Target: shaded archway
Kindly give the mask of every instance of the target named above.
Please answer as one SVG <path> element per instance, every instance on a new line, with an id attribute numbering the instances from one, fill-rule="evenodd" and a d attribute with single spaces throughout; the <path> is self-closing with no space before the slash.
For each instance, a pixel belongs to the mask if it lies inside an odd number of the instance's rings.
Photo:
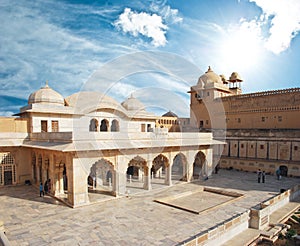
<path id="1" fill-rule="evenodd" d="M 98 161 L 91 166 L 88 178 L 88 184 L 89 192 L 93 191 L 95 193 L 101 193 L 106 192 L 110 193 L 113 192 L 114 172 L 114 168 L 113 164 L 109 161 L 103 158 Z"/>
<path id="2" fill-rule="evenodd" d="M 127 170 L 126 171 L 127 179 L 127 183 L 126 188 L 127 186 L 127 191 L 130 189 L 144 189 L 145 187 L 146 177 L 148 174 L 148 170 L 147 163 L 145 159 L 139 156 L 135 156 L 134 158 L 129 161 Z"/>
<path id="3" fill-rule="evenodd" d="M 287 177 L 288 175 L 288 167 L 284 165 L 281 165 L 279 168 L 281 176 Z"/>
<path id="4" fill-rule="evenodd" d="M 114 119 L 112 122 L 111 127 L 111 131 L 114 132 L 118 132 L 119 130 L 119 122 L 118 121 Z"/>
<path id="5" fill-rule="evenodd" d="M 158 155 L 158 156 L 154 158 L 153 163 L 151 170 L 151 173 L 152 177 L 157 178 L 157 177 L 159 178 L 164 177 L 165 173 L 165 169 L 168 165 L 169 167 L 169 161 L 167 157 L 161 154 Z"/>
<path id="6" fill-rule="evenodd" d="M 186 174 L 187 167 L 187 160 L 185 155 L 181 153 L 180 153 L 176 155 L 173 160 L 172 171 L 172 180 L 185 181 L 187 181 L 187 172 Z"/>
<path id="7" fill-rule="evenodd" d="M 92 119 L 91 119 L 89 127 L 89 131 L 94 132 L 98 131 L 98 120 L 94 118 Z"/>
<path id="8" fill-rule="evenodd" d="M 162 154 L 159 154 L 159 155 L 155 157 L 152 163 L 153 164 L 151 170 L 151 175 L 154 179 L 156 183 L 157 179 L 164 179 L 164 183 L 170 185 L 171 185 L 171 173 L 170 164 L 168 158 Z"/>
<path id="9" fill-rule="evenodd" d="M 207 172 L 205 162 L 206 162 L 206 158 L 204 153 L 200 151 L 196 154 L 193 165 L 193 179 L 199 179 L 201 177 L 207 177 Z"/>
<path id="10" fill-rule="evenodd" d="M 66 166 L 64 163 L 63 170 L 63 174 L 62 172 L 63 176 L 63 188 L 65 191 L 68 190 L 68 182 L 67 171 Z"/>
<path id="11" fill-rule="evenodd" d="M 100 130 L 100 131 L 104 132 L 102 131 L 108 131 L 109 124 L 108 120 L 104 119 L 101 121 Z"/>

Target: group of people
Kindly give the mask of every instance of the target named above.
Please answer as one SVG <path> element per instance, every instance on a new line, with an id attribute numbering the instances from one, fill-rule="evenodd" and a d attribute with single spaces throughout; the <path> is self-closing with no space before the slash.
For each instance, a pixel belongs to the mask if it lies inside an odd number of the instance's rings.
<path id="1" fill-rule="evenodd" d="M 266 177 L 265 171 L 261 171 L 260 168 L 257 173 L 258 175 L 258 183 L 262 183 L 260 182 L 265 183 L 265 175 Z"/>
<path id="2" fill-rule="evenodd" d="M 46 194 L 51 192 L 51 180 L 49 179 L 45 181 L 44 186 L 42 182 L 40 184 L 39 189 L 40 193 L 40 197 L 44 196 Z"/>

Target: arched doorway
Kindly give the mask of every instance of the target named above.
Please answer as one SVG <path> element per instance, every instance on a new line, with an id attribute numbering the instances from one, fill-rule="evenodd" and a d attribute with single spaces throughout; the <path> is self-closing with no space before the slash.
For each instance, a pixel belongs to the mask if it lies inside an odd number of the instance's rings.
<path id="1" fill-rule="evenodd" d="M 167 157 L 161 154 L 154 158 L 153 163 L 151 170 L 151 176 L 154 178 L 161 178 L 165 177 L 165 171 L 167 166 L 169 166 L 169 161 Z"/>
<path id="2" fill-rule="evenodd" d="M 160 180 L 161 179 L 165 180 L 164 181 L 164 184 L 171 185 L 172 176 L 171 171 L 172 171 L 170 165 L 168 158 L 162 154 L 159 154 L 158 156 L 154 158 L 153 163 L 151 170 L 151 175 L 153 178 L 153 183 L 161 183 Z"/>
<path id="3" fill-rule="evenodd" d="M 100 193 L 107 192 L 111 193 L 113 191 L 114 173 L 114 169 L 113 164 L 109 161 L 105 159 L 102 158 L 102 159 L 93 164 L 91 168 L 90 169 L 90 173 L 88 179 L 88 187 L 90 192 L 92 191 L 95 193 Z"/>
<path id="4" fill-rule="evenodd" d="M 108 130 L 109 123 L 108 120 L 104 119 L 101 121 L 100 130 L 100 131 L 105 132 L 109 131 Z"/>
<path id="5" fill-rule="evenodd" d="M 187 181 L 186 166 L 187 168 L 187 160 L 184 154 L 180 153 L 176 155 L 173 160 L 172 171 L 172 180 L 185 181 Z"/>
<path id="6" fill-rule="evenodd" d="M 112 132 L 118 132 L 119 130 L 119 122 L 117 120 L 113 120 L 112 122 L 111 129 Z"/>
<path id="7" fill-rule="evenodd" d="M 206 158 L 203 152 L 199 151 L 196 155 L 194 160 L 193 167 L 193 179 L 199 179 L 201 177 L 207 177 L 207 172 L 206 168 L 207 168 L 205 164 L 206 160 Z"/>
<path id="8" fill-rule="evenodd" d="M 284 165 L 281 165 L 279 168 L 281 176 L 287 177 L 288 173 L 288 167 Z"/>
<path id="9" fill-rule="evenodd" d="M 92 119 L 91 119 L 89 127 L 89 131 L 93 132 L 97 132 L 98 130 L 98 120 L 94 118 Z"/>
<path id="10" fill-rule="evenodd" d="M 135 156 L 134 158 L 129 161 L 127 171 L 126 169 L 127 181 L 126 185 L 127 191 L 130 189 L 132 190 L 137 189 L 144 189 L 146 180 L 146 176 L 148 175 L 148 169 L 146 160 L 139 156 Z"/>

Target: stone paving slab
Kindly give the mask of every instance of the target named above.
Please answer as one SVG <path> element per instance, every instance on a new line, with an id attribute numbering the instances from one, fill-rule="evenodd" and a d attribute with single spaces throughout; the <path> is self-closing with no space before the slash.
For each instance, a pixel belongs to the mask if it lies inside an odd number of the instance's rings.
<path id="1" fill-rule="evenodd" d="M 257 183 L 256 174 L 231 170 L 219 170 L 221 171 L 204 182 L 200 180 L 194 183 L 186 183 L 170 187 L 158 186 L 151 191 L 140 192 L 123 198 L 113 199 L 78 208 L 72 209 L 48 196 L 39 197 L 38 190 L 32 186 L 0 187 L 0 220 L 4 221 L 5 230 L 11 245 L 174 245 L 215 225 L 247 210 L 251 207 L 278 194 L 281 189 L 287 189 L 299 183 L 300 179 L 294 178 L 285 178 L 278 180 L 273 176 L 267 176 L 266 183 Z M 223 206 L 198 215 L 170 207 L 154 202 L 155 199 L 198 189 L 203 185 L 209 187 L 240 193 L 243 197 Z"/>

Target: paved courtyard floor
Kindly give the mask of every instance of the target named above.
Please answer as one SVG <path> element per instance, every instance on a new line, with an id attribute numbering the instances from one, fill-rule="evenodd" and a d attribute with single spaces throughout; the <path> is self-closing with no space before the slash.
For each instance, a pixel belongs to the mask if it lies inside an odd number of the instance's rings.
<path id="1" fill-rule="evenodd" d="M 266 175 L 266 183 L 257 183 L 257 177 L 255 173 L 243 172 L 232 170 L 222 170 L 205 181 L 198 181 L 194 183 L 181 183 L 168 187 L 162 184 L 153 186 L 153 190 L 147 191 L 131 192 L 129 197 L 125 197 L 104 199 L 91 205 L 73 209 L 66 206 L 62 203 L 49 196 L 39 197 L 39 191 L 33 186 L 13 186 L 0 188 L 0 220 L 4 221 L 4 225 L 8 239 L 12 245 L 118 245 L 175 245 L 235 215 L 243 212 L 265 200 L 279 193 L 281 189 L 287 189 L 300 183 L 300 178 L 283 178 L 278 180 L 273 176 Z M 207 187 L 240 193 L 244 196 L 226 204 L 199 214 L 192 213 L 155 202 L 154 200 L 190 191 L 198 190 L 201 185 Z"/>

